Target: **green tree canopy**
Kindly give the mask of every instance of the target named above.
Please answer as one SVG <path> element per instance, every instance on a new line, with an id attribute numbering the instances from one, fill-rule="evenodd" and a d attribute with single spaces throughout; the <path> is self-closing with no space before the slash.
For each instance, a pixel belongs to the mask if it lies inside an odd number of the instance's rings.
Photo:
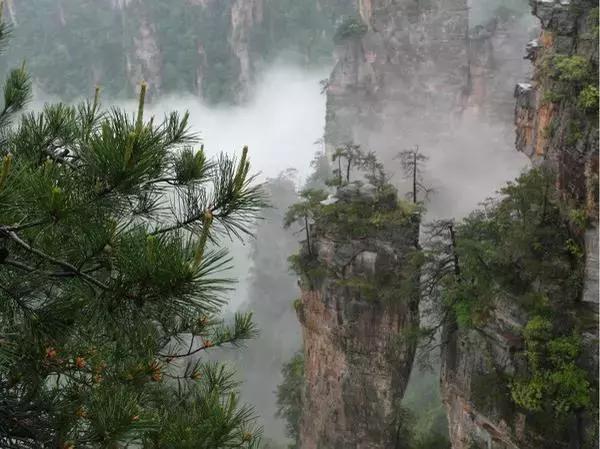
<path id="1" fill-rule="evenodd" d="M 25 114 L 13 128 L 9 124 L 29 96 L 29 80 L 23 68 L 11 72 L 4 88 L 4 105 L 0 115 L 2 141 L 0 177 L 0 446 L 7 448 L 117 448 L 134 446 L 145 448 L 248 448 L 256 446 L 261 431 L 256 426 L 252 409 L 239 403 L 233 374 L 220 363 L 209 362 L 198 356 L 216 346 L 239 343 L 255 334 L 250 315 L 236 315 L 232 324 L 224 324 L 218 315 L 233 281 L 222 275 L 230 261 L 218 238 L 223 235 L 241 237 L 249 233 L 249 225 L 264 204 L 262 190 L 251 173 L 246 147 L 239 158 L 222 155 L 212 160 L 193 146 L 198 140 L 188 127 L 188 114 L 169 113 L 162 122 L 144 118 L 146 86 L 142 84 L 137 115 L 131 116 L 118 109 L 102 110 L 98 98 L 74 107 L 62 104 L 46 105 L 41 112 Z M 1 25 L 0 37 L 4 38 L 7 30 Z"/>

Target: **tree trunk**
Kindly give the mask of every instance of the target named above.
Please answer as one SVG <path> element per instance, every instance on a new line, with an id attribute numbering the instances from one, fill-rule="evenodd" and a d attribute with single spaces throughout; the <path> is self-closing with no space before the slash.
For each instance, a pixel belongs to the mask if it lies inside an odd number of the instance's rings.
<path id="1" fill-rule="evenodd" d="M 416 150 L 413 154 L 413 203 L 416 204 L 417 202 L 417 154 Z"/>
<path id="2" fill-rule="evenodd" d="M 351 163 L 352 159 L 350 158 L 348 158 L 348 161 L 346 173 L 346 177 L 347 181 L 345 182 L 349 183 L 350 175 Z"/>
<path id="3" fill-rule="evenodd" d="M 310 239 L 310 234 L 308 221 L 308 217 L 305 215 L 304 219 L 305 223 L 305 228 L 307 244 L 308 252 L 311 257 L 312 255 L 312 247 Z"/>

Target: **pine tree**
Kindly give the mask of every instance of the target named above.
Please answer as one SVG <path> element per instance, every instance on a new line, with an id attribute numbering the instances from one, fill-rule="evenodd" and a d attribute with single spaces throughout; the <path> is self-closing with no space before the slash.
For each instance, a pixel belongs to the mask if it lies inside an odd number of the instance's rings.
<path id="1" fill-rule="evenodd" d="M 412 185 L 410 191 L 407 195 L 415 205 L 419 202 L 419 194 L 423 195 L 426 200 L 433 190 L 425 185 L 423 179 L 423 166 L 425 165 L 429 158 L 420 152 L 419 146 L 417 144 L 413 149 L 401 151 L 396 157 L 400 159 L 405 178 L 409 179 Z"/>
<path id="2" fill-rule="evenodd" d="M 200 355 L 219 345 L 237 345 L 255 333 L 250 314 L 236 314 L 233 324 L 224 324 L 218 316 L 232 281 L 222 274 L 230 262 L 218 239 L 222 236 L 239 237 L 249 234 L 249 225 L 264 204 L 262 191 L 251 171 L 246 147 L 239 158 L 222 155 L 211 161 L 202 149 L 192 148 L 198 139 L 188 128 L 188 115 L 170 114 L 160 124 L 144 116 L 146 85 L 142 83 L 137 114 L 131 116 L 118 109 L 101 110 L 98 89 L 93 100 L 74 107 L 62 104 L 46 105 L 41 112 L 25 114 L 14 126 L 10 125 L 29 97 L 30 83 L 23 67 L 12 71 L 4 85 L 4 106 L 0 113 L 0 362 L 0 447 L 7 448 L 254 448 L 260 436 L 251 407 L 240 404 L 233 375 L 222 363 L 204 361 Z M 0 25 L 0 38 L 6 39 L 7 27 Z"/>

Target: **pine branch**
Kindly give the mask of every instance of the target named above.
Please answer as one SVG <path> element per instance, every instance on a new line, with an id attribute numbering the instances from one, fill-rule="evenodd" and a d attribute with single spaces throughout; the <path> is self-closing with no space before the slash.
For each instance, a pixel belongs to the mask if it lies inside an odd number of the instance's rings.
<path id="1" fill-rule="evenodd" d="M 71 271 L 56 271 L 58 272 L 41 271 L 24 263 L 11 259 L 6 259 L 2 261 L 1 260 L 0 265 L 8 265 L 26 271 L 30 273 L 35 273 L 40 276 L 47 277 L 55 277 L 59 278 L 72 277 L 76 277 L 81 274 Z M 95 268 L 97 269 L 87 270 L 81 273 L 86 273 L 95 271 L 99 268 Z"/>
<path id="2" fill-rule="evenodd" d="M 13 231 L 6 230 L 4 227 L 0 227 L 0 233 L 11 239 L 21 247 L 30 252 L 56 265 L 58 265 L 66 269 L 90 283 L 104 290 L 108 290 L 110 288 L 105 284 L 83 272 L 72 264 L 55 258 L 31 246 L 24 241 Z"/>

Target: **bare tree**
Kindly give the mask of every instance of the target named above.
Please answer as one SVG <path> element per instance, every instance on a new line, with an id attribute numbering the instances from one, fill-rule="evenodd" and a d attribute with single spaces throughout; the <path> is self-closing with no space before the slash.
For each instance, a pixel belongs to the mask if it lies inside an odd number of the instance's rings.
<path id="1" fill-rule="evenodd" d="M 420 152 L 419 146 L 415 145 L 413 149 L 401 151 L 396 158 L 400 159 L 405 178 L 410 179 L 412 183 L 412 190 L 409 194 L 412 200 L 412 202 L 416 204 L 418 200 L 419 193 L 423 194 L 425 200 L 433 190 L 425 185 L 423 179 L 423 167 L 429 158 Z"/>

